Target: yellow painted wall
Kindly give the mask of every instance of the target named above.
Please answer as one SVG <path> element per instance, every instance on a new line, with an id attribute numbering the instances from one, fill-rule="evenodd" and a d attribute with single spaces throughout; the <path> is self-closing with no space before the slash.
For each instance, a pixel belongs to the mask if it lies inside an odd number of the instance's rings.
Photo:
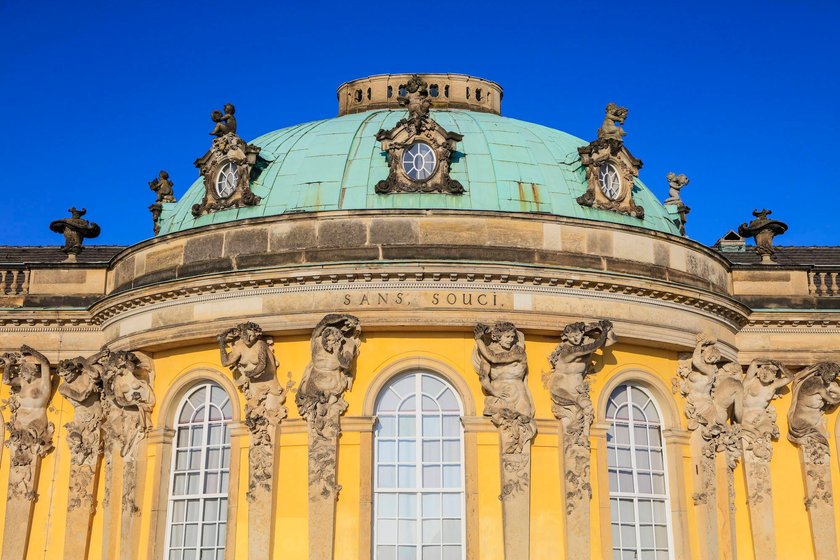
<path id="1" fill-rule="evenodd" d="M 470 360 L 474 345 L 471 332 L 379 332 L 365 332 L 353 388 L 345 397 L 349 404 L 346 416 L 362 416 L 366 392 L 377 375 L 397 361 L 409 357 L 429 357 L 445 363 L 462 377 L 479 416 L 483 407 L 483 396 Z M 48 416 L 56 425 L 55 450 L 43 459 L 38 484 L 39 498 L 35 504 L 28 559 L 62 558 L 69 473 L 69 457 L 63 424 L 72 418 L 72 407 L 56 392 Z M 812 559 L 813 555 L 807 512 L 803 505 L 804 490 L 798 450 L 786 440 L 789 394 L 775 402 L 782 439 L 773 446 L 772 478 L 779 558 Z M 280 429 L 274 545 L 277 558 L 307 558 L 307 451 L 305 431 Z M 556 433 L 539 433 L 532 444 L 531 558 L 536 559 L 563 559 L 564 510 L 560 452 Z M 502 538 L 498 434 L 491 432 L 476 433 L 478 534 L 474 536 L 482 559 L 502 559 Z M 340 439 L 338 481 L 342 488 L 337 506 L 336 559 L 358 559 L 360 535 L 369 535 L 371 526 L 360 519 L 360 479 L 363 459 L 359 432 L 345 432 Z M 669 395 L 676 368 L 675 352 L 620 344 L 597 356 L 596 373 L 591 380 L 591 396 L 596 408 L 610 379 L 625 370 L 640 370 L 654 376 L 674 402 L 683 426 L 682 397 Z M 221 367 L 217 348 L 210 343 L 153 354 L 156 375 L 154 383 L 158 404 L 152 417 L 157 428 L 165 425 L 167 393 L 178 378 L 196 369 L 214 369 L 219 376 L 230 376 L 229 370 Z M 530 368 L 529 385 L 535 401 L 537 418 L 553 422 L 548 391 L 543 386 L 542 375 L 549 372 L 548 357 L 558 343 L 555 338 L 526 335 L 526 347 Z M 151 508 L 156 498 L 155 478 L 159 451 L 154 444 L 146 447 L 144 485 L 139 500 L 141 510 L 138 558 L 150 558 Z M 278 377 L 284 385 L 288 374 L 298 384 L 309 358 L 309 337 L 299 335 L 275 338 L 275 351 L 279 361 Z M 239 453 L 240 472 L 237 522 L 228 527 L 235 532 L 236 558 L 247 557 L 247 436 Z M 737 549 L 740 560 L 753 558 L 743 473 L 741 467 L 735 472 Z M 607 488 L 593 464 L 592 536 L 593 558 L 600 557 L 602 534 L 599 504 Z M 687 448 L 682 450 L 685 495 L 689 505 L 688 518 L 691 556 L 698 554 L 697 518 L 691 508 L 691 462 Z M 100 475 L 97 510 L 92 529 L 90 558 L 101 558 L 105 509 L 101 504 L 104 480 Z M 3 515 L 9 467 L 8 450 L 4 450 L 0 463 L 0 519 Z M 832 440 L 832 470 L 836 485 L 838 477 L 837 448 Z M 290 421 L 300 420 L 291 394 L 287 401 Z M 8 398 L 8 387 L 0 388 L 0 398 Z M 836 413 L 829 418 L 829 428 L 833 432 Z M 605 461 L 593 449 L 593 460 Z M 0 539 L 5 528 L 0 523 Z"/>

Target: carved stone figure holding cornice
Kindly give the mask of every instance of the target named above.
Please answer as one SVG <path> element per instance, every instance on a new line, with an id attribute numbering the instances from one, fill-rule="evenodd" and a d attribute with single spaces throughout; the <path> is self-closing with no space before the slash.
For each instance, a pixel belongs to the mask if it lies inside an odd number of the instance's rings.
<path id="1" fill-rule="evenodd" d="M 485 400 L 484 413 L 500 431 L 501 449 L 501 460 L 503 475 L 500 499 L 506 502 L 528 494 L 530 483 L 530 444 L 536 433 L 535 412 L 532 397 L 527 385 L 528 371 L 524 334 L 510 322 L 499 322 L 494 325 L 477 324 L 474 330 L 476 345 L 472 355 L 473 365 L 486 396 Z"/>
<path id="2" fill-rule="evenodd" d="M 756 245 L 755 250 L 762 258 L 762 264 L 772 264 L 774 259 L 775 251 L 773 247 L 773 240 L 775 236 L 783 234 L 787 231 L 788 227 L 785 223 L 767 217 L 772 211 L 764 209 L 752 211 L 755 219 L 747 224 L 745 223 L 739 226 L 738 233 L 743 237 L 754 237 Z"/>
<path id="3" fill-rule="evenodd" d="M 310 344 L 312 360 L 307 366 L 299 388 L 296 394 L 296 401 L 300 414 L 319 435 L 327 437 L 337 434 L 339 427 L 339 416 L 347 409 L 347 404 L 343 397 L 344 392 L 352 388 L 353 378 L 353 367 L 359 352 L 361 329 L 359 319 L 351 315 L 341 314 L 328 314 L 320 321 L 313 331 Z"/>
<path id="4" fill-rule="evenodd" d="M 597 139 L 610 139 L 622 141 L 626 133 L 619 125 L 624 124 L 629 110 L 625 107 L 621 107 L 614 103 L 610 102 L 606 107 L 605 112 L 605 117 L 603 122 L 597 133 Z"/>
<path id="5" fill-rule="evenodd" d="M 270 491 L 273 466 L 274 446 L 277 426 L 288 414 L 285 406 L 286 392 L 276 379 L 278 363 L 273 350 L 273 340 L 265 336 L 260 326 L 252 322 L 246 322 L 225 331 L 217 337 L 219 345 L 222 365 L 231 369 L 236 386 L 244 393 L 246 401 L 245 423 L 251 434 L 251 446 L 249 450 L 249 488 L 247 496 L 249 501 L 253 501 L 258 490 Z"/>
<path id="6" fill-rule="evenodd" d="M 586 146 L 578 148 L 582 165 L 586 171 L 587 189 L 585 193 L 577 198 L 577 202 L 583 206 L 623 213 L 640 219 L 644 218 L 644 208 L 635 204 L 633 198 L 634 182 L 642 165 L 642 161 L 634 157 L 624 145 L 623 138 L 626 134 L 615 122 L 623 124 L 627 114 L 627 109 L 611 103 L 606 107 L 606 117 L 598 133 L 598 138 Z"/>
<path id="7" fill-rule="evenodd" d="M 406 192 L 461 194 L 465 191 L 460 183 L 450 177 L 450 160 L 458 142 L 462 140 L 462 135 L 444 129 L 432 119 L 429 112 L 431 101 L 428 96 L 427 85 L 419 76 L 414 75 L 405 86 L 405 95 L 398 98 L 399 103 L 408 110 L 409 115 L 400 121 L 390 130 L 380 130 L 376 136 L 388 158 L 390 171 L 387 179 L 378 182 L 374 190 L 379 194 L 388 194 Z"/>
<path id="8" fill-rule="evenodd" d="M 90 490 L 98 459 L 102 452 L 102 431 L 103 412 L 102 401 L 103 381 L 102 377 L 103 369 L 98 362 L 101 356 L 109 351 L 103 351 L 87 359 L 80 357 L 62 360 L 58 367 L 58 374 L 62 381 L 57 391 L 69 401 L 74 408 L 73 420 L 65 424 L 67 431 L 67 441 L 70 451 L 71 473 L 70 495 L 68 505 L 70 511 L 83 505 L 92 506 L 93 500 Z"/>
<path id="9" fill-rule="evenodd" d="M 6 444 L 11 454 L 11 469 L 9 477 L 9 497 L 33 501 L 36 497 L 34 475 L 36 458 L 44 456 L 53 449 L 52 439 L 55 425 L 47 419 L 47 411 L 52 389 L 52 378 L 49 361 L 42 354 L 24 344 L 19 352 L 7 353 L 0 357 L 3 373 L 2 382 L 11 387 L 10 397 L 6 404 L 10 410 L 10 418 L 6 426 L 9 435 Z"/>
<path id="10" fill-rule="evenodd" d="M 104 349 L 95 357 L 95 363 L 103 366 L 103 393 L 105 400 L 105 410 L 106 420 L 105 424 L 106 438 L 111 446 L 118 444 L 121 456 L 133 460 L 136 456 L 137 446 L 152 428 L 151 413 L 156 400 L 152 387 L 153 375 L 151 369 L 143 364 L 138 356 L 129 351 L 111 351 Z"/>
<path id="11" fill-rule="evenodd" d="M 813 464 L 826 464 L 829 457 L 829 435 L 825 425 L 825 413 L 840 404 L 840 364 L 829 362 L 821 362 L 798 373 L 793 380 L 792 401 L 788 414 L 789 440 L 801 446 L 809 462 Z"/>
<path id="12" fill-rule="evenodd" d="M 779 362 L 774 360 L 754 359 L 747 370 L 743 383 L 743 400 L 741 426 L 741 435 L 747 443 L 748 447 L 758 459 L 769 461 L 772 453 L 771 441 L 779 438 L 779 429 L 776 423 L 776 410 L 771 404 L 772 400 L 780 397 L 780 391 L 793 380 L 791 373 Z"/>
<path id="13" fill-rule="evenodd" d="M 250 190 L 251 175 L 256 168 L 257 160 L 260 150 L 258 146 L 245 143 L 236 133 L 236 121 L 233 115 L 235 110 L 232 104 L 226 104 L 224 114 L 217 110 L 212 113 L 212 118 L 216 124 L 211 134 L 215 136 L 210 150 L 203 156 L 194 162 L 204 180 L 205 194 L 202 202 L 193 205 L 192 212 L 195 217 L 224 209 L 258 205 L 261 199 Z"/>
<path id="14" fill-rule="evenodd" d="M 590 428 L 594 418 L 594 409 L 589 396 L 589 384 L 586 378 L 591 372 L 593 355 L 596 351 L 613 345 L 616 341 L 611 321 L 602 320 L 592 323 L 574 322 L 564 328 L 560 343 L 549 358 L 553 371 L 544 379 L 551 395 L 553 415 L 563 424 L 564 438 L 564 453 L 566 457 L 566 503 L 568 512 L 573 510 L 577 502 L 591 497 L 591 487 L 589 483 L 589 440 Z"/>
<path id="15" fill-rule="evenodd" d="M 57 233 L 63 234 L 65 240 L 65 244 L 62 251 L 72 257 L 80 253 L 83 249 L 82 244 L 85 238 L 94 238 L 98 237 L 101 231 L 99 225 L 82 218 L 86 213 L 86 208 L 78 209 L 73 207 L 68 210 L 71 214 L 71 218 L 65 218 L 53 221 L 49 226 L 51 230 Z"/>

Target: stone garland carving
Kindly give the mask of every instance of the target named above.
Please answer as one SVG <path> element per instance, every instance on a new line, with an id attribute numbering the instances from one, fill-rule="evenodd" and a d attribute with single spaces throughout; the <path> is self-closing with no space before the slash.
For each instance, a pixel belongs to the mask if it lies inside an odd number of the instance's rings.
<path id="1" fill-rule="evenodd" d="M 249 450 L 249 488 L 246 495 L 249 502 L 253 502 L 259 490 L 270 492 L 273 468 L 276 427 L 287 415 L 287 409 L 284 405 L 289 387 L 283 388 L 276 379 L 277 362 L 273 349 L 273 340 L 263 334 L 262 328 L 254 322 L 247 322 L 222 332 L 218 337 L 222 365 L 231 369 L 236 385 L 246 398 L 245 423 L 251 434 L 251 444 Z"/>
<path id="2" fill-rule="evenodd" d="M 87 359 L 80 357 L 62 360 L 58 367 L 58 374 L 62 381 L 57 391 L 74 406 L 73 420 L 65 424 L 71 464 L 70 493 L 68 504 L 68 512 L 83 506 L 90 510 L 95 505 L 90 490 L 97 466 L 97 461 L 103 450 L 102 428 L 103 418 L 103 386 L 104 368 L 100 360 L 109 353 L 106 349 Z"/>
<path id="3" fill-rule="evenodd" d="M 589 385 L 587 377 L 592 371 L 592 357 L 596 351 L 613 345 L 616 341 L 611 321 L 602 320 L 594 323 L 575 322 L 565 327 L 559 344 L 549 358 L 552 368 L 551 373 L 544 377 L 544 382 L 549 390 L 552 401 L 552 411 L 556 418 L 561 421 L 564 431 L 564 444 L 567 512 L 571 513 L 578 501 L 591 498 L 591 486 L 589 482 L 590 446 L 590 428 L 594 418 L 594 408 L 589 396 Z"/>
<path id="4" fill-rule="evenodd" d="M 202 201 L 193 206 L 192 214 L 196 217 L 228 208 L 236 208 L 259 205 L 261 198 L 253 193 L 250 188 L 251 175 L 257 166 L 257 159 L 261 148 L 244 142 L 236 133 L 236 121 L 234 117 L 235 107 L 231 104 L 226 104 L 224 114 L 217 110 L 212 112 L 211 117 L 216 124 L 210 135 L 216 136 L 209 151 L 194 163 L 204 181 L 205 195 Z"/>
<path id="5" fill-rule="evenodd" d="M 376 193 L 383 194 L 410 192 L 461 194 L 465 191 L 460 183 L 450 177 L 450 160 L 458 142 L 462 140 L 464 136 L 454 132 L 447 131 L 432 119 L 429 113 L 431 103 L 426 82 L 414 74 L 405 87 L 405 95 L 398 98 L 399 104 L 408 110 L 409 115 L 400 121 L 390 130 L 380 130 L 375 137 L 381 143 L 382 150 L 388 154 L 389 172 L 387 179 L 378 182 L 375 188 Z M 406 172 L 405 165 L 420 170 L 414 179 Z M 418 152 L 409 153 L 413 146 Z"/>
<path id="6" fill-rule="evenodd" d="M 10 398 L 3 404 L 10 409 L 10 417 L 6 425 L 8 438 L 5 444 L 10 449 L 11 461 L 8 496 L 10 498 L 34 501 L 37 496 L 34 479 L 36 459 L 44 456 L 53 449 L 54 424 L 47 419 L 47 411 L 52 389 L 52 378 L 49 361 L 42 354 L 24 344 L 19 352 L 5 353 L 0 358 L 0 364 L 3 370 L 2 382 L 11 388 Z"/>
<path id="7" fill-rule="evenodd" d="M 473 365 L 486 396 L 483 414 L 489 417 L 494 425 L 500 430 L 502 470 L 506 473 L 500 497 L 503 501 L 528 490 L 529 483 L 530 442 L 536 434 L 535 410 L 532 396 L 527 385 L 528 371 L 524 334 L 510 322 L 499 322 L 494 325 L 477 324 L 474 330 L 476 344 L 473 354 Z"/>
<path id="8" fill-rule="evenodd" d="M 336 459 L 335 438 L 340 434 L 340 417 L 349 406 L 343 397 L 344 391 L 352 389 L 355 361 L 358 355 L 361 342 L 361 327 L 358 317 L 345 314 L 328 314 L 318 323 L 311 335 L 311 361 L 306 368 L 295 398 L 300 415 L 306 420 L 310 430 L 309 453 L 309 495 L 324 497 L 335 496 L 340 490 L 336 477 Z"/>
<path id="9" fill-rule="evenodd" d="M 788 414 L 788 439 L 792 442 L 801 445 L 808 464 L 821 465 L 829 462 L 829 435 L 825 425 L 824 414 L 840 404 L 840 364 L 829 362 L 821 362 L 798 373 L 793 381 L 792 402 Z"/>
<path id="10" fill-rule="evenodd" d="M 173 187 L 174 183 L 169 180 L 169 175 L 167 171 L 163 170 L 159 172 L 159 176 L 149 183 L 149 187 L 156 195 L 156 201 L 148 208 L 152 214 L 154 235 L 157 235 L 160 230 L 159 221 L 164 203 L 172 203 L 176 202 Z"/>
<path id="11" fill-rule="evenodd" d="M 68 210 L 71 214 L 71 218 L 65 218 L 53 221 L 50 225 L 50 230 L 63 235 L 65 240 L 65 244 L 62 251 L 72 257 L 78 254 L 83 250 L 82 244 L 85 238 L 94 238 L 98 237 L 101 231 L 100 226 L 81 217 L 86 214 L 86 208 L 78 209 L 73 207 Z"/>
<path id="12" fill-rule="evenodd" d="M 775 250 L 773 247 L 773 240 L 775 236 L 784 234 L 788 228 L 786 224 L 780 221 L 768 218 L 772 211 L 764 209 L 753 211 L 754 220 L 740 225 L 737 232 L 744 238 L 754 237 L 756 245 L 755 252 L 762 257 L 762 264 L 772 264 L 775 259 Z"/>
<path id="13" fill-rule="evenodd" d="M 122 513 L 134 516 L 140 512 L 135 503 L 136 485 L 136 463 L 138 446 L 152 429 L 151 413 L 156 401 L 153 389 L 153 373 L 150 367 L 145 366 L 138 356 L 132 352 L 103 350 L 94 357 L 94 369 L 98 371 L 101 366 L 102 384 L 102 403 L 103 425 L 105 448 L 110 452 L 106 468 L 111 469 L 110 454 L 117 450 L 125 462 L 122 495 Z M 106 486 L 106 494 L 103 501 L 106 506 L 109 501 L 111 489 Z"/>
<path id="14" fill-rule="evenodd" d="M 635 204 L 633 197 L 634 181 L 642 167 L 642 162 L 633 156 L 624 145 L 623 138 L 627 133 L 616 123 L 623 124 L 629 110 L 610 102 L 606 108 L 606 115 L 602 125 L 598 132 L 598 138 L 586 146 L 578 148 L 582 166 L 586 169 L 587 191 L 576 200 L 580 205 L 595 208 L 623 213 L 640 219 L 644 218 L 644 208 Z"/>

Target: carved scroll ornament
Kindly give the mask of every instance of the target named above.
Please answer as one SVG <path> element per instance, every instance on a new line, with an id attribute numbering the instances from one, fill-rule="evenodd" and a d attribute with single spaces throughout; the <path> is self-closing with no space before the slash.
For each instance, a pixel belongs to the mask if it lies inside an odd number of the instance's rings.
<path id="1" fill-rule="evenodd" d="M 577 202 L 583 206 L 623 213 L 640 219 L 644 218 L 644 208 L 635 204 L 633 197 L 634 182 L 642 165 L 642 161 L 634 157 L 624 145 L 623 138 L 626 134 L 615 122 L 623 124 L 627 114 L 627 109 L 611 103 L 606 107 L 606 116 L 602 125 L 598 132 L 598 138 L 586 146 L 578 148 L 582 165 L 586 171 L 587 189 L 585 193 L 577 198 Z"/>
<path id="2" fill-rule="evenodd" d="M 500 499 L 506 500 L 526 490 L 529 485 L 530 443 L 536 434 L 535 411 L 532 397 L 527 385 L 528 370 L 524 336 L 511 322 L 499 322 L 494 325 L 477 324 L 474 331 L 476 345 L 473 354 L 473 365 L 485 394 L 484 415 L 489 417 L 494 425 L 500 430 L 502 465 L 505 475 Z"/>
<path id="3" fill-rule="evenodd" d="M 220 111 L 214 111 L 211 116 L 216 125 L 210 135 L 216 136 L 209 151 L 194 162 L 204 181 L 205 195 L 202 201 L 193 206 L 192 214 L 197 217 L 224 209 L 258 205 L 261 199 L 250 190 L 251 174 L 255 170 L 260 147 L 247 143 L 236 135 L 236 122 L 233 114 L 235 110 L 232 104 L 227 104 L 223 115 Z"/>
<path id="4" fill-rule="evenodd" d="M 450 161 L 457 144 L 464 138 L 458 133 L 447 131 L 432 119 L 429 113 L 431 102 L 426 83 L 416 75 L 405 86 L 405 95 L 398 98 L 400 105 L 408 110 L 408 116 L 400 121 L 390 130 L 380 130 L 376 136 L 389 160 L 389 174 L 387 179 L 378 182 L 375 188 L 376 193 L 383 194 L 410 192 L 461 194 L 465 191 L 460 183 L 450 177 Z"/>
<path id="5" fill-rule="evenodd" d="M 566 459 L 567 510 L 573 509 L 576 501 L 591 498 L 591 487 L 589 482 L 590 428 L 594 418 L 594 409 L 589 396 L 589 385 L 587 377 L 591 372 L 593 354 L 598 350 L 611 346 L 616 341 L 611 321 L 602 320 L 594 323 L 575 322 L 565 327 L 559 344 L 549 358 L 553 370 L 544 380 L 552 398 L 552 411 L 556 418 L 561 421 L 564 431 L 564 452 Z"/>
<path id="6" fill-rule="evenodd" d="M 52 389 L 52 378 L 49 361 L 40 353 L 25 344 L 19 352 L 5 353 L 0 358 L 0 366 L 3 370 L 2 382 L 11 387 L 10 398 L 4 404 L 10 411 L 10 417 L 6 425 L 8 438 L 5 444 L 10 449 L 11 459 L 11 469 L 9 477 L 9 497 L 31 501 L 37 497 L 34 476 L 36 458 L 43 457 L 53 449 L 54 424 L 47 419 L 47 410 Z"/>

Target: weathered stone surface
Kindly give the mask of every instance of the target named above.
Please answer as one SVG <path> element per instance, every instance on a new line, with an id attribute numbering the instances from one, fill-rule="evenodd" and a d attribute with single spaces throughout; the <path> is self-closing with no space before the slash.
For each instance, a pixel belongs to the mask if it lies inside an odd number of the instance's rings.
<path id="1" fill-rule="evenodd" d="M 367 232 L 365 224 L 355 221 L 326 221 L 319 224 L 317 229 L 318 241 L 319 246 L 326 247 L 358 248 L 367 244 Z"/>
<path id="2" fill-rule="evenodd" d="M 317 235 L 315 223 L 304 221 L 295 221 L 287 224 L 279 224 L 275 225 L 270 228 L 270 251 L 275 252 L 290 249 L 298 249 L 310 247 L 317 245 Z"/>
<path id="3" fill-rule="evenodd" d="M 415 220 L 389 220 L 373 219 L 370 225 L 370 243 L 384 245 L 407 244 L 415 245 L 419 239 L 419 226 Z"/>
<path id="4" fill-rule="evenodd" d="M 185 243 L 183 251 L 183 259 L 182 264 L 187 265 L 196 262 L 218 259 L 222 254 L 225 240 L 223 233 L 213 233 L 202 235 L 188 239 Z"/>
<path id="5" fill-rule="evenodd" d="M 230 257 L 235 257 L 242 255 L 261 253 L 266 253 L 268 250 L 268 230 L 265 228 L 250 228 L 246 230 L 238 230 L 230 231 L 225 234 L 225 244 L 224 255 Z"/>

